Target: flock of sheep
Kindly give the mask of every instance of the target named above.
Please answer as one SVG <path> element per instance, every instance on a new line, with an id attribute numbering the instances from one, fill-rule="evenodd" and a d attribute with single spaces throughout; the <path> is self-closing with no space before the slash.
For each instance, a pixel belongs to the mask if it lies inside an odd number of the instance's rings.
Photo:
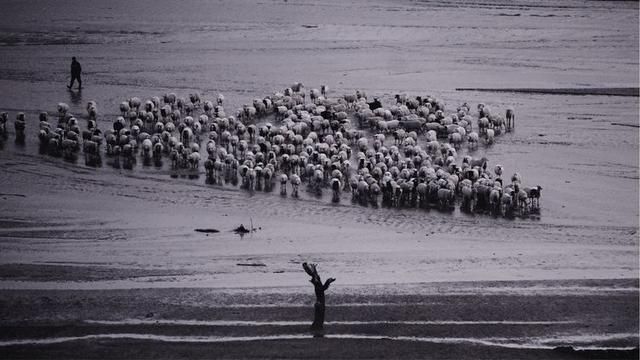
<path id="1" fill-rule="evenodd" d="M 457 152 L 463 145 L 473 150 L 479 143 L 492 144 L 501 133 L 512 130 L 516 122 L 513 109 L 508 109 L 504 118 L 481 103 L 473 110 L 466 102 L 450 113 L 443 102 L 433 97 L 411 97 L 401 94 L 396 95 L 394 104 L 385 107 L 377 97 L 370 102 L 362 91 L 338 97 L 328 97 L 328 87 L 307 90 L 300 82 L 282 91 L 245 105 L 232 116 L 225 114 L 222 94 L 212 101 L 201 100 L 199 94 L 191 94 L 187 100 L 172 93 L 143 101 L 136 96 L 120 104 L 120 113 L 110 128 L 103 131 L 97 127 L 97 105 L 93 100 L 88 103 L 84 126 L 70 113 L 68 104 L 58 103 L 56 125 L 52 126 L 45 111 L 39 117 L 40 152 L 73 160 L 82 152 L 88 166 L 100 166 L 103 153 L 115 167 L 131 168 L 138 157 L 147 165 L 154 163 L 161 167 L 163 159 L 169 159 L 174 172 L 197 176 L 203 167 L 207 183 L 237 185 L 249 191 L 270 191 L 279 184 L 279 193 L 286 196 L 290 187 L 292 196 L 299 197 L 299 186 L 304 184 L 307 191 L 319 195 L 326 189 L 332 192 L 332 201 L 340 202 L 343 192 L 350 192 L 353 202 L 375 206 L 453 209 L 457 202 L 463 211 L 489 213 L 506 216 L 523 215 L 539 210 L 540 186 L 524 187 L 517 173 L 504 180 L 502 165 L 489 166 L 486 158 L 458 157 Z M 16 142 L 24 142 L 26 121 L 24 113 L 18 113 L 14 125 Z M 7 137 L 8 114 L 0 115 L 0 136 Z"/>

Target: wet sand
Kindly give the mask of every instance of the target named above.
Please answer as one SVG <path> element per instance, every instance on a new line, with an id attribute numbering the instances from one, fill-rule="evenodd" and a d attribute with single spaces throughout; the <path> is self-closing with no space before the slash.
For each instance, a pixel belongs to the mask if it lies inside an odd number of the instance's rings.
<path id="1" fill-rule="evenodd" d="M 638 280 L 579 281 L 493 282 L 414 284 L 410 289 L 401 286 L 353 287 L 337 286 L 329 292 L 324 338 L 314 338 L 308 328 L 312 311 L 312 290 L 299 287 L 248 289 L 148 289 L 65 291 L 13 291 L 0 294 L 2 323 L 0 335 L 0 354 L 5 358 L 269 358 L 436 358 L 440 359 L 515 358 L 529 359 L 596 358 L 637 358 Z"/>
<path id="2" fill-rule="evenodd" d="M 638 335 L 638 143 L 638 97 L 632 95 L 638 84 L 638 3 L 610 1 L 444 3 L 427 1 L 351 1 L 110 2 L 93 1 L 53 3 L 34 1 L 7 2 L 0 16 L 0 91 L 0 111 L 10 112 L 9 135 L 0 145 L 0 358 L 264 358 L 610 358 L 619 355 L 637 359 Z M 487 156 L 491 165 L 501 163 L 508 174 L 519 171 L 526 184 L 544 186 L 540 213 L 514 219 L 431 210 L 376 208 L 354 204 L 347 193 L 334 205 L 327 191 L 321 197 L 302 191 L 300 200 L 270 192 L 249 193 L 228 184 L 206 185 L 201 168 L 198 178 L 172 172 L 166 162 L 158 167 L 137 162 L 132 170 L 115 169 L 107 157 L 99 168 L 38 153 L 36 116 L 42 111 L 55 112 L 56 103 L 65 101 L 84 124 L 86 101 L 97 100 L 99 128 L 111 128 L 120 102 L 134 95 L 144 99 L 173 91 L 182 97 L 197 91 L 207 100 L 223 92 L 230 113 L 241 105 L 291 85 L 296 80 L 310 88 L 329 84 L 331 97 L 362 90 L 389 103 L 395 93 L 438 96 L 452 109 L 464 102 L 485 103 L 501 114 L 512 105 L 517 113 L 516 130 L 475 151 L 461 150 L 460 155 Z M 339 278 L 329 291 L 326 338 L 312 340 L 306 330 L 312 311 L 311 289 L 300 265 L 303 260 L 319 263 L 321 275 Z M 68 62 L 75 54 L 83 65 L 84 90 L 67 92 Z M 597 94 L 561 94 L 481 91 L 482 89 L 600 89 Z M 14 144 L 12 122 L 19 110 L 28 118 L 26 144 Z M 560 346 L 601 349 L 594 353 L 570 353 L 553 348 Z M 231 230 L 251 222 L 259 230 L 241 237 Z M 220 233 L 198 233 L 197 228 L 216 228 Z M 605 352 L 610 347 L 624 352 Z"/>

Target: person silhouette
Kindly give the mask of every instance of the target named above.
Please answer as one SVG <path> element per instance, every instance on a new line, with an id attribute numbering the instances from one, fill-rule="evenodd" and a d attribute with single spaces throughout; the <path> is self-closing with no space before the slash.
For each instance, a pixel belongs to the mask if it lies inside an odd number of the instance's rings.
<path id="1" fill-rule="evenodd" d="M 82 89 L 81 73 L 82 69 L 80 64 L 76 59 L 76 57 L 72 57 L 71 70 L 71 81 L 69 85 L 67 86 L 70 90 L 73 85 L 75 80 L 79 81 L 78 82 L 78 89 Z"/>

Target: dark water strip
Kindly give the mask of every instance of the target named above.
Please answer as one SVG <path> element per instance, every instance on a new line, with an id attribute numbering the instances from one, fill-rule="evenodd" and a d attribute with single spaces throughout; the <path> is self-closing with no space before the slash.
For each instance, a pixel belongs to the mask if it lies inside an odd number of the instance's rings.
<path id="1" fill-rule="evenodd" d="M 46 345 L 85 340 L 120 340 L 124 339 L 133 340 L 141 340 L 176 343 L 211 343 L 286 340 L 300 340 L 312 338 L 312 334 L 288 334 L 257 336 L 237 336 L 233 337 L 221 336 L 174 336 L 150 334 L 126 333 L 107 333 L 105 334 L 95 334 L 83 336 L 55 337 L 43 339 L 24 339 L 0 341 L 0 347 L 13 346 Z M 561 348 L 565 348 L 573 350 L 583 350 L 599 351 L 614 350 L 626 352 L 638 351 L 636 346 L 609 346 L 587 345 L 577 346 L 557 345 L 558 340 L 550 341 L 537 341 L 527 342 L 522 339 L 498 338 L 499 337 L 477 338 L 430 337 L 396 336 L 370 335 L 359 334 L 333 334 L 324 336 L 325 338 L 363 340 L 390 340 L 414 342 L 421 342 L 447 344 L 468 344 L 515 349 L 526 349 L 555 350 Z M 614 334 L 603 338 L 618 338 L 629 339 L 633 338 L 635 334 Z"/>
<path id="2" fill-rule="evenodd" d="M 541 88 L 456 88 L 456 91 L 470 91 L 493 92 L 512 92 L 538 94 L 565 95 L 587 95 L 610 96 L 625 96 L 638 97 L 640 94 L 640 88 L 636 87 L 628 87 L 624 88 L 551 88 L 547 89 Z"/>

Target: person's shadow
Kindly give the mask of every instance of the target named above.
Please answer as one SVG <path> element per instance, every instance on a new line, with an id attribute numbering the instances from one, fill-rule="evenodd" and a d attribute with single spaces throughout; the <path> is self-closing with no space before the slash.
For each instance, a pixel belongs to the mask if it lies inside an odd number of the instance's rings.
<path id="1" fill-rule="evenodd" d="M 68 89 L 69 94 L 71 103 L 75 105 L 79 105 L 82 104 L 82 89 L 72 90 L 74 89 Z"/>

